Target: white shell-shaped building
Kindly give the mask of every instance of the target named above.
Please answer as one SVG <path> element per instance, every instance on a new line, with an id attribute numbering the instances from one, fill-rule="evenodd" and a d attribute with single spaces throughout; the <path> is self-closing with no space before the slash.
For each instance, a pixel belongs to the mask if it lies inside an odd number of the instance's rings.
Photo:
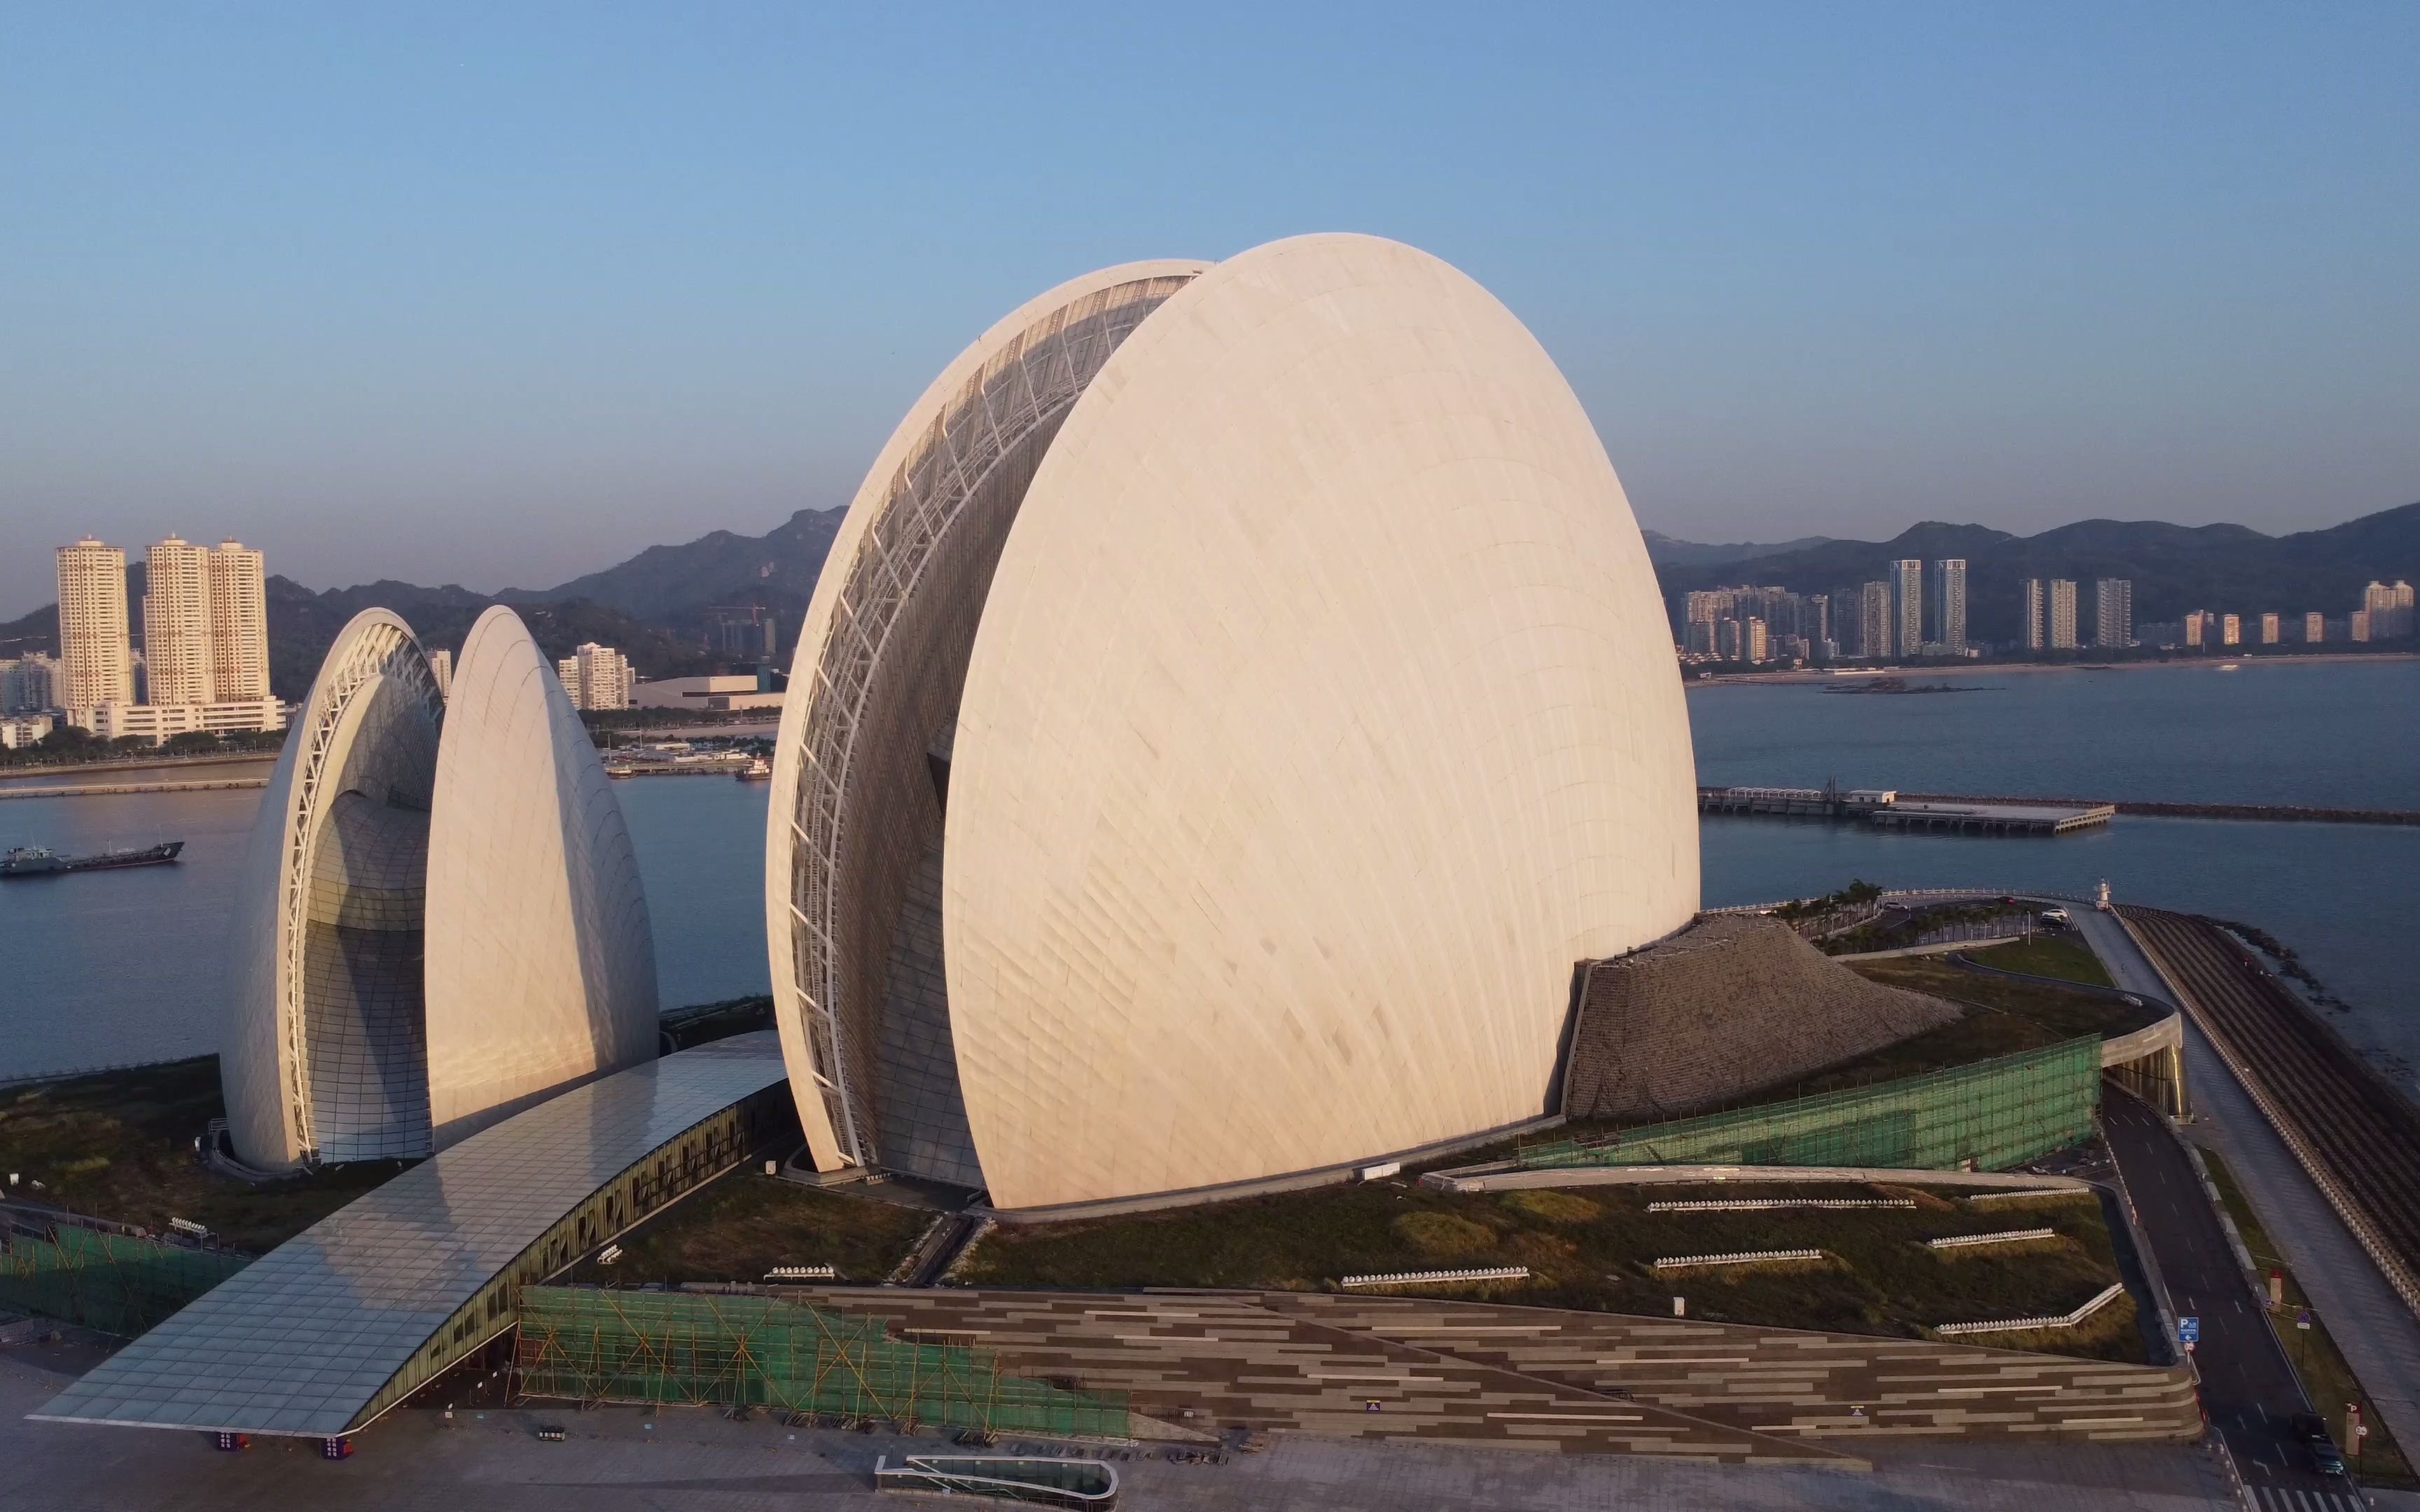
<path id="1" fill-rule="evenodd" d="M 659 1042 L 657 974 L 649 916 L 624 817 L 591 738 L 550 664 L 515 613 L 499 606 L 486 610 L 468 635 L 449 695 L 428 830 L 427 995 L 430 1118 L 439 1149 L 568 1086 L 652 1057 Z"/>
<path id="2" fill-rule="evenodd" d="M 220 1059 L 230 1136 L 237 1157 L 259 1168 L 427 1155 L 545 1095 L 650 1057 L 657 1047 L 656 982 L 646 912 L 623 820 L 592 744 L 518 618 L 500 607 L 484 614 L 466 643 L 450 707 L 408 625 L 384 609 L 365 610 L 337 636 L 288 738 L 256 817 L 237 913 L 231 1006 Z"/>
<path id="3" fill-rule="evenodd" d="M 893 436 L 851 507 L 800 634 L 776 762 L 767 898 L 778 1019 L 814 1164 L 876 1165 L 987 1188 L 996 1208 L 1032 1211 L 1222 1189 L 1381 1158 L 1517 1126 L 1548 1112 L 1578 964 L 1646 944 L 1687 923 L 1698 904 L 1697 832 L 1688 723 L 1656 584 L 1629 507 L 1592 425 L 1551 361 L 1516 318 L 1466 275 L 1416 249 L 1364 236 L 1311 236 L 1217 263 L 1118 267 L 1052 290 L 995 327 L 935 382 Z"/>

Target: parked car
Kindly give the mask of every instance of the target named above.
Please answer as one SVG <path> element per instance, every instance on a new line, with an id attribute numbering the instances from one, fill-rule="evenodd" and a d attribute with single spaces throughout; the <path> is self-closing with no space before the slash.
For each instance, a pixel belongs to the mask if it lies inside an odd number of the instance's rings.
<path id="1" fill-rule="evenodd" d="M 2345 1464 L 2323 1418 L 2317 1413 L 2301 1413 L 2293 1418 L 2293 1431 L 2304 1445 L 2313 1470 L 2327 1475 L 2343 1475 L 2346 1472 Z"/>

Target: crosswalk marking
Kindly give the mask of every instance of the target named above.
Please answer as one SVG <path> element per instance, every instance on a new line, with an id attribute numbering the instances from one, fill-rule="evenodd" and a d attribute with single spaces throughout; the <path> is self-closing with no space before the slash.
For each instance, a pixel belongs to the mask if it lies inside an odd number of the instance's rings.
<path id="1" fill-rule="evenodd" d="M 2256 1486 L 2248 1489 L 2261 1512 L 2366 1512 L 2362 1503 L 2354 1494 L 2331 1490 L 2310 1490 Z"/>

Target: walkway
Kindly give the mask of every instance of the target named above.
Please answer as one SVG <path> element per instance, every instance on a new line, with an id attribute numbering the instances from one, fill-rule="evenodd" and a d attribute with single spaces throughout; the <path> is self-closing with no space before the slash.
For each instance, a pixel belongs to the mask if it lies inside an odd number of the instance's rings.
<path id="1" fill-rule="evenodd" d="M 681 1052 L 576 1088 L 489 1128 L 408 1169 L 250 1265 L 100 1365 L 34 1416 L 45 1422 L 245 1431 L 318 1438 L 351 1433 L 514 1325 L 514 1289 L 557 1271 L 752 1153 L 780 1128 L 791 1107 L 776 1035 L 763 1030 Z"/>

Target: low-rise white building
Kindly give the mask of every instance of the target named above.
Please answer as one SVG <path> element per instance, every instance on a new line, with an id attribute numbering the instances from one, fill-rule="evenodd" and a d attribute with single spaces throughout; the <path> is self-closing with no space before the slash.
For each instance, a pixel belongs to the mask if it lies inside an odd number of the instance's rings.
<path id="1" fill-rule="evenodd" d="M 45 713 L 33 715 L 0 717 L 0 749 L 18 749 L 36 744 L 48 735 L 54 728 L 53 717 Z"/>
<path id="2" fill-rule="evenodd" d="M 173 735 L 195 732 L 207 732 L 220 734 L 283 730 L 286 726 L 286 706 L 273 696 L 257 699 L 202 704 L 135 704 L 112 702 L 92 711 L 91 733 L 104 739 L 145 737 L 161 744 Z"/>
<path id="3" fill-rule="evenodd" d="M 764 689 L 755 673 L 691 676 L 652 680 L 636 684 L 633 698 L 635 706 L 708 712 L 782 708 L 783 693 Z"/>

